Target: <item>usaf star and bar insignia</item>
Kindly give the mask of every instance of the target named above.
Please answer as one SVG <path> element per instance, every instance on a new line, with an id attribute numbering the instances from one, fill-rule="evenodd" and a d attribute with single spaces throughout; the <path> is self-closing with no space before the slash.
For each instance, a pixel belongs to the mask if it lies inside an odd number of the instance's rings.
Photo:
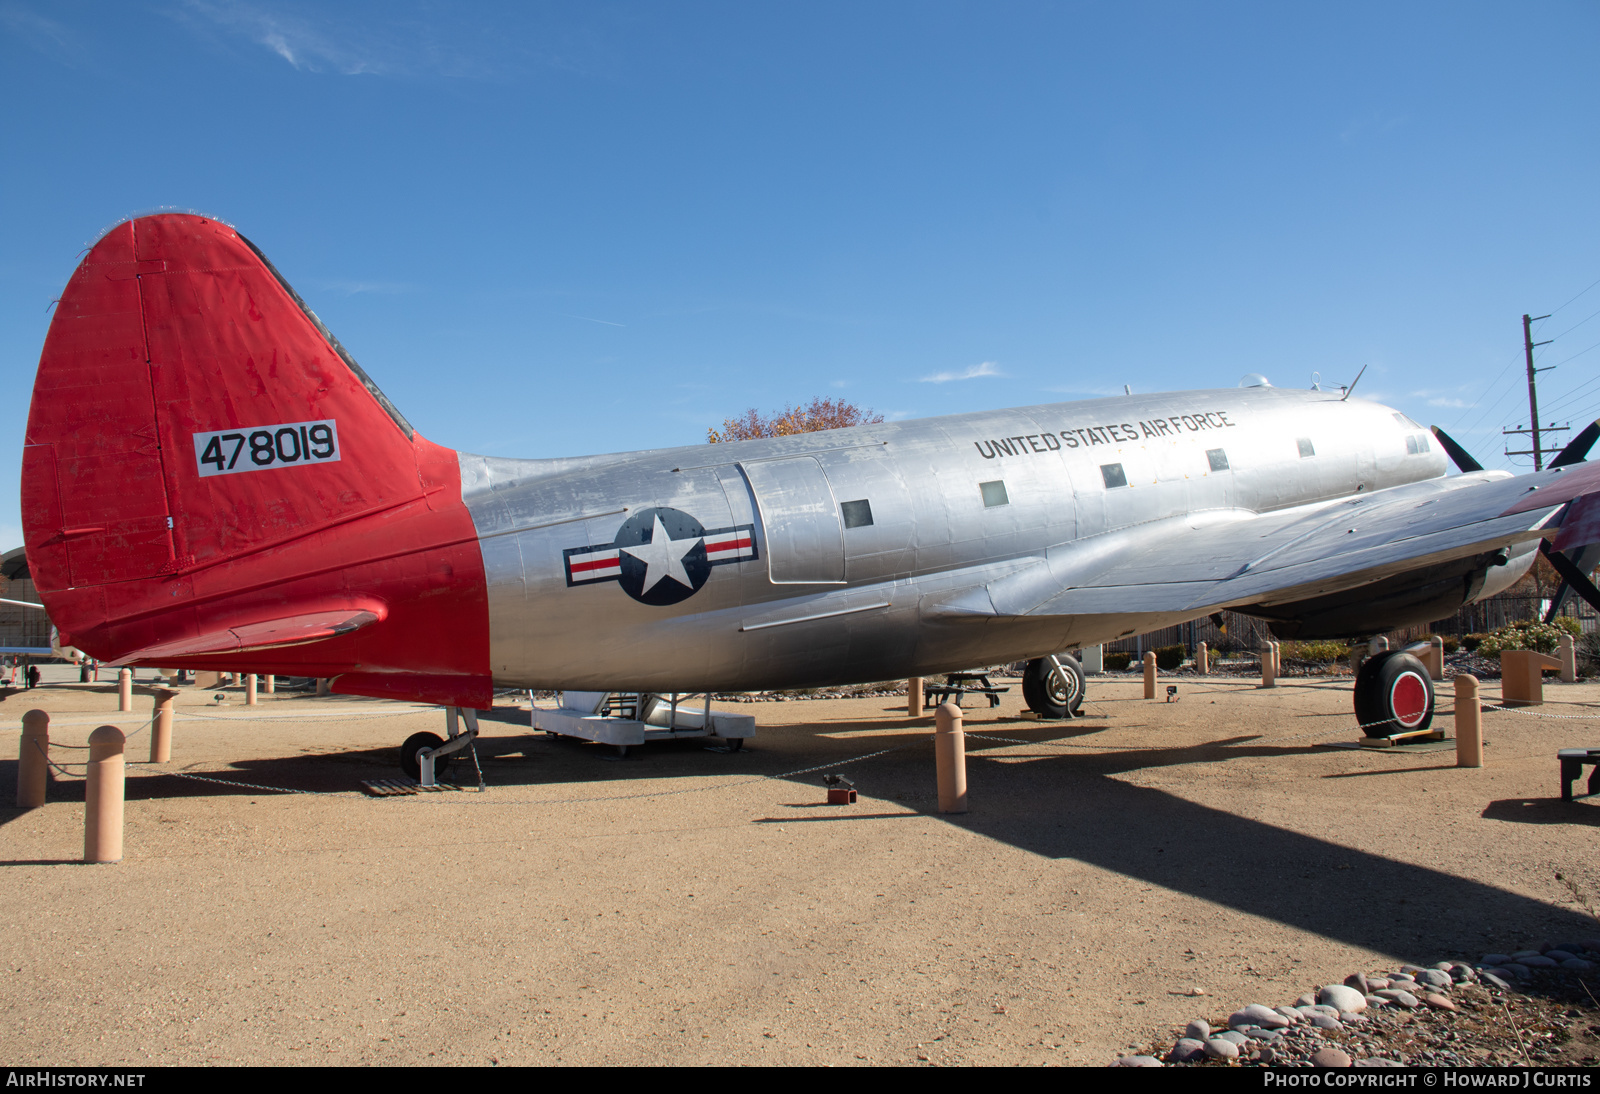
<path id="1" fill-rule="evenodd" d="M 563 551 L 568 587 L 615 580 L 632 599 L 658 607 L 680 602 L 697 592 L 708 580 L 712 566 L 758 558 L 752 524 L 708 531 L 687 512 L 665 507 L 644 509 L 630 517 L 619 529 L 612 544 L 571 548 Z"/>

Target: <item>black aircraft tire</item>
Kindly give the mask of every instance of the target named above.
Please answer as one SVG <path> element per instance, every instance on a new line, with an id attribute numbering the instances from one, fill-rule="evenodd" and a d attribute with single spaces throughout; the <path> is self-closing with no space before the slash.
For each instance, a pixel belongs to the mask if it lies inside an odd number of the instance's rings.
<path id="1" fill-rule="evenodd" d="M 1077 659 L 1068 653 L 1058 656 L 1062 676 L 1057 677 L 1055 665 L 1047 658 L 1036 659 L 1029 662 L 1024 671 L 1022 687 L 1024 700 L 1027 706 L 1041 717 L 1056 720 L 1068 718 L 1076 714 L 1083 700 L 1085 688 L 1084 674 Z"/>
<path id="2" fill-rule="evenodd" d="M 1419 659 L 1400 651 L 1388 651 L 1368 658 L 1362 665 L 1357 677 L 1354 694 L 1355 714 L 1365 737 L 1381 738 L 1428 729 L 1434 712 L 1434 693 L 1429 672 Z"/>
<path id="3" fill-rule="evenodd" d="M 400 765 L 403 772 L 412 779 L 420 779 L 421 772 L 418 753 L 424 749 L 436 748 L 444 744 L 444 739 L 432 732 L 418 732 L 407 738 L 400 749 Z M 449 765 L 450 757 L 446 756 L 436 759 L 434 767 L 435 779 L 442 778 Z"/>

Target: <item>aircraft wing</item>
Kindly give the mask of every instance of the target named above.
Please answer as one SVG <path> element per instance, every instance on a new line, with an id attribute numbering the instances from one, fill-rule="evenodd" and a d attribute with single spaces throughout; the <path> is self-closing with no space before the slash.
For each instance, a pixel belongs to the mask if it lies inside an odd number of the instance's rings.
<path id="1" fill-rule="evenodd" d="M 1041 562 L 941 604 L 939 615 L 974 618 L 1142 613 L 1188 613 L 1191 617 L 1232 607 L 1290 603 L 1342 592 L 1422 568 L 1517 547 L 1557 533 L 1560 508 L 1571 499 L 1600 491 L 1600 464 L 1583 464 L 1514 478 L 1488 471 L 1412 484 L 1357 497 L 1263 514 L 1232 510 L 1202 512 L 1082 540 L 1050 550 Z"/>

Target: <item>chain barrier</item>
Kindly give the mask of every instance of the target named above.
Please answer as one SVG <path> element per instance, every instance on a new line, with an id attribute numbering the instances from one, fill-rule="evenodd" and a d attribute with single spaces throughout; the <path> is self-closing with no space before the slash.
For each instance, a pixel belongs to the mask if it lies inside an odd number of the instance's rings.
<path id="1" fill-rule="evenodd" d="M 269 792 L 313 796 L 340 796 L 350 792 L 340 791 L 316 791 L 292 788 L 266 786 L 181 772 L 164 772 L 163 774 L 178 778 Z"/>
<path id="2" fill-rule="evenodd" d="M 1484 709 L 1514 713 L 1535 717 L 1559 720 L 1578 720 L 1591 721 L 1600 720 L 1600 711 L 1587 715 L 1559 715 L 1547 714 L 1536 711 L 1500 705 L 1491 705 L 1485 704 Z"/>
<path id="3" fill-rule="evenodd" d="M 933 738 L 931 732 L 923 740 L 910 744 L 900 745 L 847 759 L 772 775 L 753 776 L 732 782 L 720 782 L 668 791 L 650 791 L 631 794 L 600 796 L 584 798 L 557 798 L 523 799 L 504 801 L 419 796 L 409 800 L 426 800 L 436 804 L 473 804 L 505 806 L 516 805 L 570 805 L 658 798 L 727 789 L 768 781 L 785 779 L 846 766 L 925 744 Z"/>

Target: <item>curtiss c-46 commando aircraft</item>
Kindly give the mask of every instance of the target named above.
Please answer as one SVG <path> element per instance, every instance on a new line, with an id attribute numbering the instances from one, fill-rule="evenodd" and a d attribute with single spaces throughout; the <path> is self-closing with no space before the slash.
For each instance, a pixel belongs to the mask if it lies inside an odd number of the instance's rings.
<path id="1" fill-rule="evenodd" d="M 30 572 L 63 641 L 111 664 L 331 677 L 333 691 L 486 710 L 497 687 L 664 693 L 811 687 L 900 678 L 1027 660 L 1024 697 L 1040 714 L 1063 717 L 1082 699 L 1082 672 L 1067 651 L 1229 610 L 1264 618 L 1279 637 L 1352 637 L 1437 619 L 1513 583 L 1543 549 L 1577 592 L 1600 605 L 1586 574 L 1600 557 L 1600 468 L 1583 460 L 1598 431 L 1592 426 L 1545 471 L 1518 476 L 1480 469 L 1449 440 L 1387 407 L 1338 393 L 1257 387 L 1121 397 L 863 426 L 773 439 L 561 459 L 525 460 L 460 453 L 425 441 L 254 246 L 227 224 L 193 215 L 161 214 L 120 223 L 90 249 L 63 292 L 39 361 L 24 450 L 22 513 Z M 1356 699 L 1404 729 L 1427 723 L 1433 695 L 1419 661 L 1397 652 L 1365 662 Z M 1446 448 L 1464 473 L 1446 478 Z"/>

